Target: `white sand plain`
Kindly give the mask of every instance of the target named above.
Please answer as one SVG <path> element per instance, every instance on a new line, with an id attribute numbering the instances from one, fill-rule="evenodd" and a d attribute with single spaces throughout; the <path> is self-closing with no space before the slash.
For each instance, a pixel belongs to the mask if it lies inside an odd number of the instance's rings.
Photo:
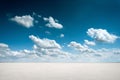
<path id="1" fill-rule="evenodd" d="M 0 63 L 0 80 L 120 80 L 120 63 Z"/>

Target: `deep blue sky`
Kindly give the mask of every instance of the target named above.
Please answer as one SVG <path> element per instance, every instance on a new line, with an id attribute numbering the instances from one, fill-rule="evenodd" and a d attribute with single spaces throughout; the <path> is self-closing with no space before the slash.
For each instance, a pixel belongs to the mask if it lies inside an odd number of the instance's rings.
<path id="1" fill-rule="evenodd" d="M 86 31 L 90 28 L 98 28 L 105 29 L 112 34 L 114 34 L 118 36 L 120 35 L 120 1 L 118 0 L 1 0 L 0 3 L 0 41 L 1 43 L 5 43 L 9 45 L 11 49 L 16 50 L 27 49 L 31 49 L 33 44 L 33 43 L 29 38 L 28 36 L 32 34 L 40 37 L 41 38 L 47 38 L 55 40 L 60 44 L 62 45 L 65 43 L 70 43 L 71 41 L 75 41 L 80 43 L 83 44 L 84 40 L 84 39 L 93 40 L 87 35 Z M 63 25 L 63 29 L 57 29 L 45 27 L 45 22 L 40 19 L 36 19 L 39 20 L 39 23 L 34 25 L 35 26 L 28 29 L 9 20 L 11 18 L 17 15 L 19 16 L 26 15 L 32 15 L 33 11 L 34 12 L 44 17 L 48 17 L 51 16 L 59 20 L 59 22 Z M 114 44 L 106 44 L 104 46 L 101 42 L 99 46 L 97 46 L 98 48 L 102 46 L 102 47 L 111 48 L 109 47 L 116 48 L 120 48 L 119 42 L 120 42 L 118 39 Z M 58 37 L 62 32 L 65 36 L 64 38 L 60 38 Z M 45 34 L 45 31 L 47 31 L 51 32 L 51 35 Z M 39 27 L 41 26 L 42 28 Z"/>

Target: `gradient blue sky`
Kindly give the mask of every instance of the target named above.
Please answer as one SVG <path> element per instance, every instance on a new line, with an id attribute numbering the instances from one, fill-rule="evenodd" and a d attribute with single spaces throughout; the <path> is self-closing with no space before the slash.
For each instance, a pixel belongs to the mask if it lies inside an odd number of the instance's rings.
<path id="1" fill-rule="evenodd" d="M 119 37 L 120 35 L 120 0 L 1 0 L 0 5 L 0 43 L 4 43 L 10 46 L 8 47 L 13 50 L 21 50 L 25 49 L 32 50 L 32 47 L 34 43 L 29 39 L 29 35 L 33 35 L 42 38 L 47 38 L 53 40 L 54 40 L 62 46 L 64 46 L 63 50 L 74 52 L 68 47 L 67 46 L 72 40 L 81 44 L 84 44 L 84 40 L 94 41 L 94 39 L 89 36 L 88 36 L 86 32 L 91 28 L 98 29 L 103 29 L 107 30 L 110 34 L 113 34 Z M 20 25 L 14 21 L 11 20 L 11 18 L 13 18 L 16 16 L 23 16 L 26 15 L 31 15 L 34 19 L 38 21 L 38 23 L 34 23 L 34 26 L 29 28 L 27 28 L 22 25 Z M 115 39 L 117 40 L 113 43 L 107 43 L 96 41 L 96 46 L 92 46 L 91 48 L 95 49 L 99 49 L 104 48 L 111 49 L 116 48 L 114 49 L 119 49 L 120 47 L 119 42 L 120 44 L 120 39 Z M 45 17 L 47 18 L 50 16 L 59 21 L 59 23 L 63 25 L 63 28 L 61 29 L 51 28 L 44 25 L 48 22 L 46 22 L 42 19 Z M 64 34 L 64 38 L 63 36 L 61 39 L 60 34 Z M 39 14 L 41 17 L 40 19 L 38 16 Z M 48 33 L 45 32 L 50 32 L 50 34 Z M 32 14 L 35 13 L 35 15 Z"/>

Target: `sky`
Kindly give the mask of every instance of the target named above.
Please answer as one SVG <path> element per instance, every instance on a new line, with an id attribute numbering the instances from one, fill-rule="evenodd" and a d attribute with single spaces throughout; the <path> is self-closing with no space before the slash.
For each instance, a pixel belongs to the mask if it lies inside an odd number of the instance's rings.
<path id="1" fill-rule="evenodd" d="M 120 40 L 120 1 L 118 0 L 64 0 L 1 0 L 0 5 L 0 39 L 0 62 L 120 62 L 120 44 L 119 46 Z"/>

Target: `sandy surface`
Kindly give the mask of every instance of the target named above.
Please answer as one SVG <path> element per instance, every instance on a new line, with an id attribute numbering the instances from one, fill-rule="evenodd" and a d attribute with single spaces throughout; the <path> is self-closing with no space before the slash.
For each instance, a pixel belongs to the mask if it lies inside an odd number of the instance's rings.
<path id="1" fill-rule="evenodd" d="M 0 80 L 120 80 L 120 63 L 0 63 Z"/>

